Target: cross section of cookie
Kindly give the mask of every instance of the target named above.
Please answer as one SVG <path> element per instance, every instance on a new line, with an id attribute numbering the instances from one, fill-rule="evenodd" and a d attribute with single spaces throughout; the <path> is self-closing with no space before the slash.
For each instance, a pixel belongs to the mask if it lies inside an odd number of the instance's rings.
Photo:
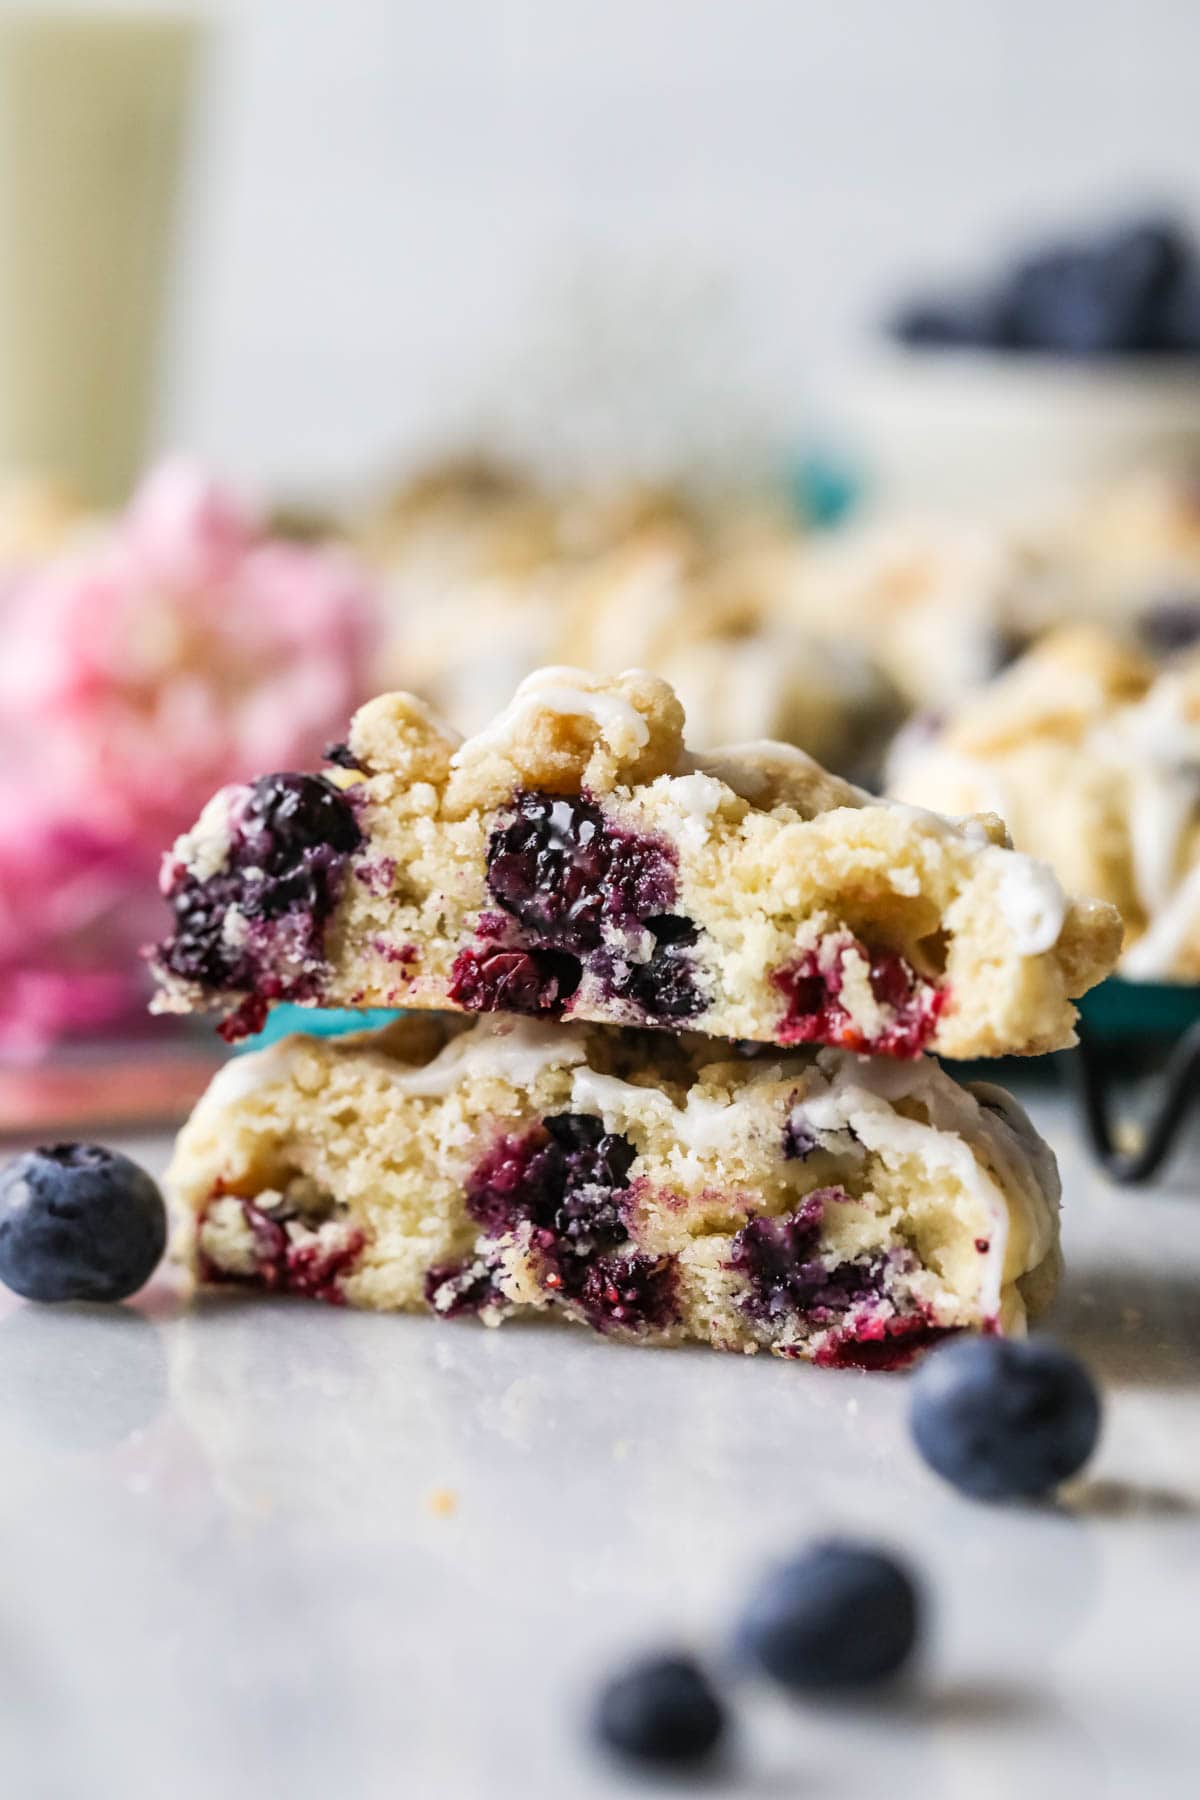
<path id="1" fill-rule="evenodd" d="M 565 668 L 532 676 L 490 728 L 462 743 L 410 695 L 389 695 L 362 708 L 325 774 L 278 774 L 220 792 L 167 858 L 163 883 L 176 923 L 155 954 L 160 1010 L 222 1009 L 230 1035 L 257 1027 L 274 999 L 331 1005 L 496 1011 L 672 1029 L 793 1046 L 813 1042 L 899 1058 L 930 1049 L 958 1057 L 1047 1051 L 1072 1042 L 1073 998 L 1106 974 L 1119 948 L 1120 920 L 1110 905 L 1067 899 L 1047 867 L 1013 851 L 998 819 L 953 821 L 868 797 L 793 749 L 765 743 L 696 759 L 684 750 L 682 708 L 665 682 L 637 671 L 606 681 Z"/>
<path id="2" fill-rule="evenodd" d="M 1002 1089 L 959 1086 L 931 1060 L 881 1062 L 829 1049 L 741 1056 L 698 1035 L 413 1013 L 382 1030 L 331 1041 L 297 1036 L 233 1060 L 217 1077 L 180 1136 L 168 1182 L 178 1221 L 177 1247 L 203 1284 L 242 1284 L 376 1309 L 422 1309 L 497 1323 L 515 1313 L 548 1310 L 625 1340 L 772 1351 L 829 1365 L 894 1366 L 946 1331 L 1016 1330 L 1051 1297 L 1058 1271 L 1058 1179 L 1053 1157 Z"/>

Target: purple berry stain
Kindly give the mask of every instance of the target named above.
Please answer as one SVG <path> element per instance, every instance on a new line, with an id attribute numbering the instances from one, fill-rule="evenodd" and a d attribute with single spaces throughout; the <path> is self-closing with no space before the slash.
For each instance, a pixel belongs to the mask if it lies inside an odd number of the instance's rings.
<path id="1" fill-rule="evenodd" d="M 784 998 L 785 1010 L 776 1034 L 779 1042 L 786 1045 L 821 1043 L 862 1053 L 909 1059 L 919 1057 L 932 1037 L 948 998 L 948 990 L 921 978 L 900 955 L 890 952 L 871 952 L 847 932 L 836 956 L 822 958 L 816 949 L 806 951 L 793 962 L 772 972 L 771 983 Z M 872 1038 L 857 1028 L 840 998 L 843 989 L 842 956 L 848 950 L 857 951 L 868 963 L 868 978 L 876 1002 L 890 1012 L 889 1022 Z"/>
<path id="2" fill-rule="evenodd" d="M 497 1280 L 498 1271 L 480 1259 L 470 1259 L 465 1262 L 436 1265 L 427 1270 L 425 1281 L 425 1301 L 440 1317 L 448 1319 L 504 1308 L 505 1298 Z"/>
<path id="3" fill-rule="evenodd" d="M 479 948 L 468 946 L 459 951 L 452 966 L 448 997 L 458 1005 L 471 1012 L 505 1011 L 533 1015 L 542 1014 L 557 1015 L 578 986 L 582 967 L 576 958 L 556 951 L 483 945 Z"/>
<path id="4" fill-rule="evenodd" d="M 274 1208 L 270 1214 L 245 1198 L 238 1200 L 254 1246 L 254 1272 L 249 1275 L 235 1274 L 201 1257 L 200 1277 L 209 1284 L 253 1284 L 274 1292 L 305 1296 L 338 1305 L 345 1303 L 340 1282 L 359 1257 L 366 1239 L 360 1231 L 352 1231 L 332 1245 L 316 1240 L 292 1242 L 285 1225 L 299 1214 Z M 227 1197 L 220 1187 L 213 1195 L 210 1204 Z"/>
<path id="5" fill-rule="evenodd" d="M 692 921 L 672 911 L 678 886 L 675 853 L 668 843 L 614 826 L 600 807 L 583 798 L 528 791 L 517 795 L 509 817 L 492 832 L 487 851 L 487 886 L 501 913 L 481 917 L 477 944 L 458 953 L 448 996 L 467 1009 L 560 1013 L 587 974 L 608 998 L 625 1004 L 640 1022 L 663 1024 L 693 1019 L 708 1003 L 697 981 L 693 950 L 700 934 Z"/>

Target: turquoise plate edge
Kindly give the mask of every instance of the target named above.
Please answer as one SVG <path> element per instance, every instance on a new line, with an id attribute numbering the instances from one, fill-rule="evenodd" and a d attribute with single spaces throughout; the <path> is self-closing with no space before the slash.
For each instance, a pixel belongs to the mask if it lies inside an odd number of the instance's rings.
<path id="1" fill-rule="evenodd" d="M 381 1027 L 403 1016 L 402 1011 L 385 1009 L 327 1009 L 288 1004 L 283 1004 L 272 1010 L 262 1031 L 238 1044 L 235 1052 L 241 1054 L 266 1048 L 288 1035 L 296 1033 L 325 1038 Z"/>

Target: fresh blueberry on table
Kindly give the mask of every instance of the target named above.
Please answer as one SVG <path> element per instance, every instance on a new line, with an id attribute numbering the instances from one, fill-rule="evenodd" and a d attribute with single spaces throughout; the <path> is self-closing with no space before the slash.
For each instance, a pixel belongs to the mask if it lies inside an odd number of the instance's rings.
<path id="1" fill-rule="evenodd" d="M 1037 1339 L 962 1338 L 951 1341 L 928 1356 L 912 1380 L 911 1427 L 918 1449 L 932 1468 L 964 1493 L 980 1499 L 1036 1498 L 1047 1494 L 1080 1470 L 1095 1449 L 1101 1422 L 1101 1402 L 1091 1375 L 1078 1358 L 1050 1339 Z"/>
<path id="2" fill-rule="evenodd" d="M 726 1728 L 725 1709 L 703 1671 L 691 1657 L 678 1654 L 644 1658 L 611 1678 L 601 1690 L 595 1716 L 595 1734 L 605 1747 L 633 1760 L 661 1766 L 679 1766 L 701 1762 L 714 1751 Z"/>
<path id="3" fill-rule="evenodd" d="M 167 1237 L 166 1211 L 160 1191 L 149 1175 L 127 1157 L 98 1145 L 68 1143 L 35 1149 L 16 1158 L 0 1172 L 0 1280 L 26 1299 L 49 1302 L 71 1300 L 120 1301 L 146 1283 L 164 1253 Z"/>
<path id="4" fill-rule="evenodd" d="M 919 1632 L 921 1605 L 916 1582 L 900 1562 L 872 1546 L 837 1540 L 815 1544 L 801 1555 L 765 1573 L 753 1591 L 735 1636 L 739 1655 L 794 1693 L 852 1691 L 872 1687 L 897 1675 L 912 1654 Z"/>

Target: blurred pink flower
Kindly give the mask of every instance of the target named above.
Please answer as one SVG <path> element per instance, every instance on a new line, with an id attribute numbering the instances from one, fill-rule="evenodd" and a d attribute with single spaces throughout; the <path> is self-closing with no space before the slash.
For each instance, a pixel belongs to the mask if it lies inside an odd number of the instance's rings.
<path id="1" fill-rule="evenodd" d="M 27 1052 L 70 1030 L 126 1017 L 145 994 L 138 947 L 160 927 L 155 882 L 160 855 L 219 785 L 271 770 L 312 764 L 366 694 L 375 614 L 367 578 L 345 551 L 269 539 L 251 513 L 188 463 L 172 459 L 150 474 L 124 514 L 100 539 L 89 538 L 4 588 L 0 605 L 5 650 L 0 673 L 0 1049 Z"/>

